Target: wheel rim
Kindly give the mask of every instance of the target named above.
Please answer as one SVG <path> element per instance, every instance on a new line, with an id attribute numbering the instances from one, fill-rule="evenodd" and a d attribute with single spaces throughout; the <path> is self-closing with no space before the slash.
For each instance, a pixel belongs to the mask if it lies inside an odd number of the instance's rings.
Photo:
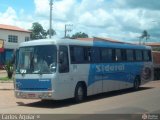
<path id="1" fill-rule="evenodd" d="M 83 99 L 83 91 L 82 87 L 79 87 L 77 94 L 78 99 L 81 100 Z"/>

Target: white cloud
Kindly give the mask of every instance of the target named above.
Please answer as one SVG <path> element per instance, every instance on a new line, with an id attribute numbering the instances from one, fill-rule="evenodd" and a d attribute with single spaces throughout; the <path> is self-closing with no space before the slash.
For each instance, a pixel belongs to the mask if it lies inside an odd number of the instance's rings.
<path id="1" fill-rule="evenodd" d="M 35 13 L 39 15 L 46 15 L 49 11 L 49 0 L 34 0 L 35 6 Z"/>
<path id="2" fill-rule="evenodd" d="M 96 27 L 101 27 L 103 28 L 107 26 L 113 25 L 114 21 L 114 18 L 108 13 L 104 10 L 102 9 L 98 9 L 90 12 L 86 12 L 80 16 L 79 17 L 79 23 L 83 24 L 87 26 Z"/>
<path id="3" fill-rule="evenodd" d="M 75 0 L 61 0 L 57 1 L 53 1 L 53 7 L 52 5 L 53 15 L 53 19 L 57 20 L 66 21 L 72 13 L 72 9 L 74 9 Z M 37 16 L 48 17 L 49 17 L 49 12 L 50 8 L 49 4 L 49 0 L 34 0 L 35 6 L 35 12 Z"/>
<path id="4" fill-rule="evenodd" d="M 17 20 L 17 16 L 16 12 L 12 7 L 8 7 L 8 8 L 4 13 L 0 13 L 0 17 L 1 15 L 0 19 L 0 23 L 5 24 L 12 24 Z"/>
<path id="5" fill-rule="evenodd" d="M 157 8 L 153 8 L 156 3 L 155 0 L 153 5 L 147 0 L 143 3 L 139 1 L 130 0 L 130 2 L 127 0 L 70 0 L 53 0 L 53 28 L 57 31 L 58 36 L 63 37 L 64 35 L 64 25 L 68 23 L 74 25 L 73 30 L 70 34 L 81 31 L 87 33 L 91 36 L 97 36 L 110 37 L 114 39 L 127 40 L 132 40 L 137 39 L 137 36 L 139 36 L 143 30 L 148 30 L 153 37 L 152 38 L 156 39 L 155 34 L 157 37 L 159 33 L 160 19 L 160 12 Z M 8 7 L 8 8 L 4 13 L 0 13 L 0 23 L 4 23 L 9 24 L 16 25 L 26 29 L 31 28 L 32 22 L 39 22 L 46 29 L 48 29 L 49 23 L 49 0 L 34 0 L 35 6 L 35 10 L 33 13 L 26 15 L 24 10 L 22 9 L 16 12 L 12 7 Z M 160 3 L 159 1 L 157 4 L 158 6 Z"/>
<path id="6" fill-rule="evenodd" d="M 64 0 L 62 1 L 56 2 L 54 5 L 53 10 L 53 14 L 55 18 L 56 19 L 60 20 L 64 20 L 68 21 L 69 19 L 72 20 L 70 19 L 71 15 L 75 12 L 74 11 L 75 0 Z"/>
<path id="7" fill-rule="evenodd" d="M 1 15 L 0 19 L 0 23 L 2 24 L 13 25 L 21 27 L 25 29 L 29 29 L 30 28 L 32 23 L 31 24 L 29 20 L 33 19 L 31 17 L 31 16 L 24 15 L 23 12 L 24 14 L 24 10 L 20 10 L 20 15 L 22 16 L 17 15 L 19 14 L 17 13 L 16 12 L 12 7 L 8 7 L 6 11 L 4 13 L 0 13 L 0 17 Z M 23 17 L 22 15 L 23 14 Z"/>

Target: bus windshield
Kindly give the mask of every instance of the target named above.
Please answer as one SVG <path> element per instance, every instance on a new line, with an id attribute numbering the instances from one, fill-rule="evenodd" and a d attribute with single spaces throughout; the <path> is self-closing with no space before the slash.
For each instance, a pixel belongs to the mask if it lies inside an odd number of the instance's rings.
<path id="1" fill-rule="evenodd" d="M 19 50 L 19 55 L 18 62 L 16 70 L 17 75 L 18 74 L 50 74 L 56 72 L 57 54 L 57 50 L 55 45 L 43 45 L 39 46 L 33 46 L 21 47 Z"/>

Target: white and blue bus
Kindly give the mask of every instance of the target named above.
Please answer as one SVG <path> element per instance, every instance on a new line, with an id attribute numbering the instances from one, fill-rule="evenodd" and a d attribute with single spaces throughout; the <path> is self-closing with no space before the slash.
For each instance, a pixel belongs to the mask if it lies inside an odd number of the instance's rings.
<path id="1" fill-rule="evenodd" d="M 18 98 L 31 99 L 54 100 L 59 100 L 63 99 L 74 98 L 78 102 L 82 101 L 86 96 L 94 95 L 99 93 L 117 90 L 123 89 L 130 88 L 138 89 L 140 85 L 142 85 L 152 80 L 153 78 L 152 58 L 151 49 L 149 46 L 138 45 L 126 43 L 92 40 L 94 41 L 85 41 L 73 39 L 47 39 L 43 40 L 37 40 L 21 43 L 19 49 L 19 56 L 17 62 L 15 77 L 15 96 Z"/>

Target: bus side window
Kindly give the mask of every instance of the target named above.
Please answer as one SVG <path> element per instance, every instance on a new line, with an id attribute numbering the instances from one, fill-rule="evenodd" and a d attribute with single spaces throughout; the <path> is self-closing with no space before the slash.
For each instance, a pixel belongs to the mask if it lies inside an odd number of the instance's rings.
<path id="1" fill-rule="evenodd" d="M 91 63 L 100 63 L 101 61 L 101 59 L 100 48 L 96 47 L 92 47 L 91 50 L 91 55 L 90 53 L 91 57 Z"/>
<path id="2" fill-rule="evenodd" d="M 134 61 L 134 51 L 129 49 L 126 51 L 127 57 L 127 61 L 132 62 L 130 61 Z"/>
<path id="3" fill-rule="evenodd" d="M 69 67 L 68 54 L 68 50 L 67 46 L 59 46 L 59 72 L 61 73 L 65 73 L 69 72 Z"/>
<path id="4" fill-rule="evenodd" d="M 113 55 L 111 54 L 113 53 L 112 49 L 108 48 L 101 48 L 101 59 L 102 63 L 112 62 Z"/>
<path id="5" fill-rule="evenodd" d="M 136 57 L 136 61 L 142 61 L 143 59 L 143 55 L 141 50 L 137 50 L 135 51 Z"/>
<path id="6" fill-rule="evenodd" d="M 115 61 L 122 61 L 122 53 L 121 49 L 115 49 Z"/>

